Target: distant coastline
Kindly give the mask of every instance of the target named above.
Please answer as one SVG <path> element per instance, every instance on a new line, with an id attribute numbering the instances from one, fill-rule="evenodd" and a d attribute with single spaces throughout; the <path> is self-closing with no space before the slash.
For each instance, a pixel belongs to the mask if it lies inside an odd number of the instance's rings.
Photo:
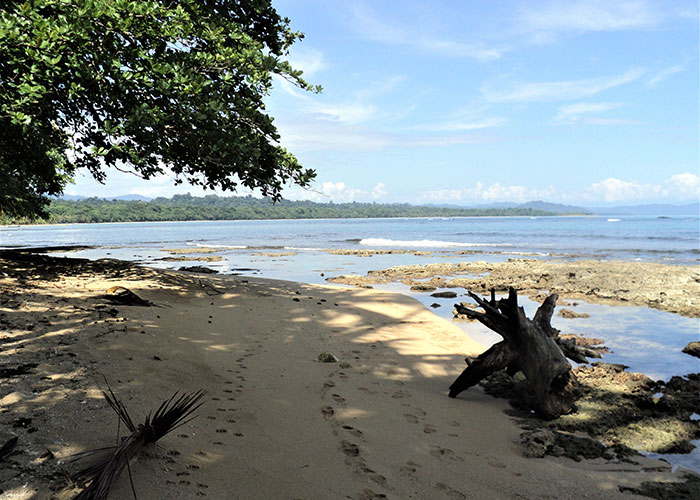
<path id="1" fill-rule="evenodd" d="M 586 212 L 559 212 L 523 207 L 487 208 L 472 208 L 425 206 L 406 204 L 348 203 L 339 204 L 284 200 L 274 204 L 268 198 L 240 197 L 221 197 L 214 195 L 195 197 L 188 195 L 177 195 L 170 198 L 157 198 L 149 201 L 90 198 L 75 200 L 54 199 L 48 208 L 48 217 L 36 220 L 0 218 L 0 224 L 56 224 L 79 223 L 141 222 L 194 221 L 249 220 L 302 219 L 397 218 L 439 217 L 486 217 L 517 216 L 530 217 L 576 215 L 591 215 Z"/>

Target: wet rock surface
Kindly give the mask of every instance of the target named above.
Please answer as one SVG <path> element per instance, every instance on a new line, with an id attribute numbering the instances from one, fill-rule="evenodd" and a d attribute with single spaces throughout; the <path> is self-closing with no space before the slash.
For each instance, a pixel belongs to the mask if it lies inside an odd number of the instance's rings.
<path id="1" fill-rule="evenodd" d="M 700 358 L 700 342 L 690 342 L 687 346 L 683 348 L 683 352 L 692 356 L 694 356 Z"/>
<path id="2" fill-rule="evenodd" d="M 493 288 L 498 292 L 504 292 L 511 286 L 515 286 L 519 292 L 529 294 L 535 299 L 544 291 L 548 293 L 557 292 L 564 300 L 584 299 L 588 302 L 616 305 L 624 304 L 639 305 L 692 317 L 700 317 L 700 266 L 675 266 L 648 262 L 588 261 L 550 261 L 530 259 L 510 259 L 506 262 L 490 263 L 481 261 L 397 266 L 381 270 L 370 271 L 365 276 L 351 275 L 329 278 L 328 282 L 343 283 L 353 285 L 368 285 L 393 282 L 400 282 L 410 286 L 417 285 L 429 285 L 438 288 L 461 288 L 484 294 Z"/>
<path id="3" fill-rule="evenodd" d="M 563 433 L 567 436 L 582 435 L 601 443 L 603 447 L 592 447 L 582 457 L 590 458 L 591 450 L 600 450 L 593 455 L 606 458 L 610 447 L 659 453 L 687 453 L 694 448 L 690 440 L 700 438 L 700 421 L 690 419 L 700 406 L 700 374 L 690 374 L 685 377 L 674 377 L 667 382 L 653 380 L 641 374 L 626 372 L 624 365 L 601 363 L 576 367 L 574 371 L 581 383 L 583 395 L 577 402 L 577 411 L 552 421 L 546 421 L 536 418 L 531 412 L 535 402 L 534 397 L 524 377 L 519 373 L 510 378 L 505 371 L 498 372 L 481 382 L 487 393 L 508 399 L 514 408 L 512 415 L 520 419 L 520 423 L 528 430 L 547 430 L 558 436 L 557 445 L 563 450 L 557 450 L 549 439 L 543 453 L 562 456 L 582 453 L 575 450 L 581 446 L 581 440 L 562 436 L 556 433 Z M 537 436 L 530 441 L 538 442 Z"/>

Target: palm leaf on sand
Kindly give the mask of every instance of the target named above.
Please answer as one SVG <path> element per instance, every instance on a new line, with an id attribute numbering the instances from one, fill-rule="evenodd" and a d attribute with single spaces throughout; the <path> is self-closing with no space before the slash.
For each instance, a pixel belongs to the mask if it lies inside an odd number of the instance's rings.
<path id="1" fill-rule="evenodd" d="M 161 404 L 151 417 L 150 412 L 143 423 L 135 426 L 124 405 L 114 394 L 108 386 L 108 393 L 103 391 L 104 396 L 108 403 L 117 414 L 120 421 L 129 429 L 130 434 L 122 440 L 120 444 L 112 449 L 112 453 L 97 463 L 81 470 L 73 476 L 76 480 L 91 483 L 83 491 L 76 496 L 74 500 L 105 500 L 111 487 L 125 468 L 129 469 L 129 462 L 145 445 L 156 442 L 162 437 L 195 418 L 193 414 L 203 403 L 202 399 L 205 394 L 202 390 L 189 394 L 182 394 L 176 393 Z"/>

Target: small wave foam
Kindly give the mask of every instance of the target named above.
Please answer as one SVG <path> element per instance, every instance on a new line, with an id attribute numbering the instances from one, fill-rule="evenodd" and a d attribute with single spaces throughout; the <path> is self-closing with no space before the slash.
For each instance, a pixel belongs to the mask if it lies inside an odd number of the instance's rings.
<path id="1" fill-rule="evenodd" d="M 250 247 L 242 245 L 234 245 L 212 244 L 204 244 L 188 242 L 187 245 L 204 248 L 211 248 L 234 249 L 245 249 Z"/>
<path id="2" fill-rule="evenodd" d="M 436 240 L 396 240 L 381 238 L 364 238 L 359 241 L 359 245 L 370 246 L 397 247 L 410 247 L 433 248 L 476 247 L 509 247 L 514 245 L 502 243 L 474 243 L 456 242 Z"/>
<path id="3" fill-rule="evenodd" d="M 618 222 L 622 220 L 618 218 L 617 218 L 609 218 L 608 217 L 607 222 Z"/>
<path id="4" fill-rule="evenodd" d="M 323 248 L 309 247 L 301 247 L 286 246 L 282 247 L 286 250 L 295 251 L 320 251 L 324 250 Z"/>

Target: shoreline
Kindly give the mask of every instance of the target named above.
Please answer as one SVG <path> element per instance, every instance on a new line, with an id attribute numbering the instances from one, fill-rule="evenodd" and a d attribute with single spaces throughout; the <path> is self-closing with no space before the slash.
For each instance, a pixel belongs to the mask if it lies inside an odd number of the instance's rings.
<path id="1" fill-rule="evenodd" d="M 489 218 L 521 218 L 525 219 L 538 218 L 555 218 L 578 217 L 586 218 L 591 217 L 610 217 L 606 214 L 589 214 L 585 213 L 577 214 L 562 214 L 553 213 L 546 215 L 466 215 L 444 216 L 417 216 L 413 217 L 409 216 L 381 217 L 338 217 L 318 218 L 320 217 L 308 218 L 298 217 L 292 218 L 228 219 L 164 220 L 130 221 L 88 222 L 63 222 L 59 223 L 45 222 L 40 222 L 28 224 L 0 224 L 0 229 L 9 228 L 43 226 L 57 226 L 91 224 L 120 224 L 143 223 L 178 223 L 183 222 L 190 223 L 223 222 L 248 221 L 291 221 L 296 220 L 305 221 L 322 220 L 326 221 L 341 220 L 398 220 L 425 219 L 467 219 L 474 218 L 478 219 Z M 675 215 L 671 217 L 686 217 L 694 215 Z"/>
<path id="2" fill-rule="evenodd" d="M 550 457 L 535 459 L 522 457 L 519 426 L 503 413 L 509 405 L 475 387 L 454 401 L 445 396 L 447 386 L 463 367 L 463 356 L 483 350 L 456 327 L 436 317 L 415 300 L 395 293 L 237 276 L 201 275 L 147 268 L 116 260 L 93 261 L 36 256 L 14 261 L 0 253 L 0 285 L 4 293 L 0 311 L 4 329 L 2 367 L 26 366 L 26 374 L 0 378 L 3 432 L 0 441 L 17 434 L 19 451 L 0 479 L 12 498 L 70 498 L 77 489 L 58 488 L 60 472 L 76 470 L 65 462 L 67 455 L 113 442 L 117 419 L 98 392 L 104 375 L 137 422 L 175 391 L 208 390 L 208 400 L 196 420 L 162 440 L 164 450 L 149 452 L 131 467 L 138 498 L 195 497 L 224 498 L 233 491 L 242 497 L 355 498 L 504 498 L 549 495 L 559 498 L 637 498 L 619 488 L 638 488 L 643 481 L 681 481 L 684 476 L 664 463 L 642 458 L 577 460 Z M 109 286 L 124 286 L 158 307 L 108 305 L 102 297 Z M 112 495 L 129 495 L 128 479 L 122 476 Z M 317 356 L 328 351 L 339 357 L 339 363 L 319 363 Z"/>

